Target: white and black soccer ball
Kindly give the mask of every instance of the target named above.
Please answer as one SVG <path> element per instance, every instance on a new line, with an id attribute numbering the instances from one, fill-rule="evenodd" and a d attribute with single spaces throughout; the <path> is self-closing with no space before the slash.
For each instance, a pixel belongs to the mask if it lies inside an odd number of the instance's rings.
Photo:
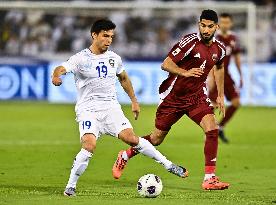
<path id="1" fill-rule="evenodd" d="M 163 187 L 161 179 L 157 175 L 153 174 L 146 174 L 139 179 L 137 185 L 137 190 L 140 196 L 144 197 L 153 198 L 159 196 L 162 191 Z"/>

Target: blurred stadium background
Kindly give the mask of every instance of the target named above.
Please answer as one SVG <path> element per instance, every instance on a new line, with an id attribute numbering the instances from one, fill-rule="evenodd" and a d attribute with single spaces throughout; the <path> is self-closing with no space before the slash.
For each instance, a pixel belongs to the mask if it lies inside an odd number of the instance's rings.
<path id="1" fill-rule="evenodd" d="M 191 1 L 148 0 L 118 1 L 0 1 L 0 156 L 0 204 L 121 204 L 199 204 L 276 204 L 275 180 L 276 176 L 275 122 L 276 110 L 276 10 L 275 0 L 235 1 Z M 231 188 L 223 192 L 203 192 L 200 188 L 203 170 L 203 139 L 201 130 L 194 124 L 185 118 L 175 125 L 165 143 L 158 148 L 174 161 L 188 166 L 191 176 L 184 182 L 169 174 L 149 159 L 139 156 L 129 164 L 124 176 L 120 181 L 113 181 L 111 174 L 111 168 L 119 150 L 127 146 L 110 137 L 101 140 L 89 168 L 80 181 L 78 189 L 78 197 L 70 202 L 61 195 L 68 177 L 73 157 L 79 149 L 78 127 L 74 120 L 74 105 L 76 94 L 72 75 L 66 75 L 63 79 L 64 83 L 58 88 L 51 85 L 51 74 L 54 67 L 67 59 L 73 54 L 90 45 L 90 26 L 96 18 L 108 17 L 117 24 L 115 40 L 111 48 L 123 57 L 125 67 L 133 82 L 138 99 L 142 104 L 142 111 L 139 121 L 134 121 L 129 105 L 122 106 L 124 111 L 133 124 L 135 132 L 139 135 L 147 134 L 152 130 L 158 97 L 157 92 L 159 84 L 168 74 L 160 70 L 160 65 L 171 47 L 184 33 L 197 32 L 197 22 L 201 9 L 212 8 L 219 13 L 227 11 L 234 16 L 234 30 L 239 37 L 242 50 L 242 68 L 244 79 L 244 86 L 241 92 L 242 107 L 226 129 L 226 133 L 231 137 L 230 145 L 220 144 L 218 174 L 231 183 Z M 137 180 L 145 173 L 154 173 L 162 177 L 164 188 L 163 194 L 159 198 L 147 201 L 138 197 L 135 189 Z M 129 100 L 118 84 L 118 99 L 123 104 L 128 104 Z M 235 66 L 231 65 L 231 71 L 235 80 L 239 80 Z"/>
<path id="2" fill-rule="evenodd" d="M 183 34 L 197 31 L 197 21 L 200 10 L 207 8 L 214 8 L 218 13 L 227 11 L 234 15 L 234 30 L 239 37 L 242 50 L 243 69 L 245 85 L 242 91 L 242 103 L 248 105 L 263 105 L 276 106 L 276 71 L 275 67 L 276 57 L 276 8 L 273 0 L 255 1 L 144 1 L 137 1 L 111 1 L 107 3 L 103 1 L 15 1 L 0 1 L 0 100 L 22 99 L 27 100 L 47 100 L 53 102 L 74 102 L 75 94 L 71 76 L 65 78 L 65 83 L 60 90 L 51 86 L 49 79 L 53 67 L 59 63 L 68 59 L 70 55 L 81 50 L 89 45 L 91 40 L 89 30 L 92 22 L 97 18 L 107 17 L 116 22 L 117 26 L 115 40 L 111 48 L 124 58 L 125 66 L 133 80 L 139 99 L 142 103 L 158 103 L 157 91 L 158 86 L 167 73 L 160 72 L 159 66 L 171 47 Z M 120 88 L 119 95 L 120 101 L 124 103 L 129 102 Z M 234 67 L 232 75 L 236 76 Z"/>

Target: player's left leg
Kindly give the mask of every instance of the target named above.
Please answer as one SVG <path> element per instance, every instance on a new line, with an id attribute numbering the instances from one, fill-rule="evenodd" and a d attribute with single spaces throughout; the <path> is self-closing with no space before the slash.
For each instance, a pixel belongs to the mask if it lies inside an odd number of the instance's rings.
<path id="1" fill-rule="evenodd" d="M 193 107 L 188 113 L 188 116 L 202 128 L 206 136 L 204 149 L 205 161 L 205 174 L 204 179 L 202 184 L 202 188 L 208 190 L 220 190 L 225 189 L 229 187 L 229 183 L 220 182 L 216 176 L 215 174 L 216 164 L 218 145 L 218 126 L 216 122 L 215 116 L 212 109 L 211 108 L 206 102 L 205 104 L 201 104 Z"/>
<path id="2" fill-rule="evenodd" d="M 204 149 L 205 161 L 205 173 L 204 180 L 202 184 L 202 188 L 208 190 L 219 190 L 226 189 L 230 186 L 229 185 L 228 183 L 220 182 L 218 178 L 216 177 L 215 173 L 217 156 L 218 144 L 218 127 L 215 118 L 214 114 L 206 114 L 202 119 L 200 123 L 200 125 L 205 133 L 206 136 Z"/>
<path id="3" fill-rule="evenodd" d="M 119 138 L 126 143 L 131 146 L 140 153 L 153 159 L 160 164 L 163 165 L 165 169 L 174 174 L 180 177 L 184 178 L 188 176 L 188 173 L 185 168 L 182 167 L 174 164 L 170 161 L 163 155 L 147 140 L 143 138 L 135 136 L 133 129 L 130 128 L 122 130 L 119 134 Z M 114 178 L 118 179 L 121 175 L 121 171 L 119 170 L 123 170 L 127 162 L 128 161 L 124 159 L 128 156 L 123 156 L 125 152 L 120 152 L 112 170 Z"/>

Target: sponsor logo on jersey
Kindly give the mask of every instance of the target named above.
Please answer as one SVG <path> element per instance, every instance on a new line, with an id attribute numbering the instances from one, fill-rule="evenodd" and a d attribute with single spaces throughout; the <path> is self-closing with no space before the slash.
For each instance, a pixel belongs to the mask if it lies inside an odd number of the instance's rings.
<path id="1" fill-rule="evenodd" d="M 198 53 L 193 56 L 196 58 L 200 58 L 200 53 Z"/>

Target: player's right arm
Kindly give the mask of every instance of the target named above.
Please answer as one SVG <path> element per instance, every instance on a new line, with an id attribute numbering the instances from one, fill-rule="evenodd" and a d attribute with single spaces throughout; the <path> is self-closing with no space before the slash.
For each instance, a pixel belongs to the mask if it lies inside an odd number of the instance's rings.
<path id="1" fill-rule="evenodd" d="M 201 70 L 203 69 L 197 68 L 193 68 L 189 70 L 184 70 L 186 69 L 181 68 L 168 56 L 163 62 L 161 66 L 162 70 L 164 70 L 173 74 L 186 77 L 199 77 L 205 72 Z"/>
<path id="2" fill-rule="evenodd" d="M 52 77 L 52 83 L 56 86 L 60 86 L 62 84 L 62 80 L 61 80 L 60 76 L 70 72 L 72 73 L 76 73 L 78 69 L 80 62 L 80 57 L 77 53 L 76 55 L 71 56 L 68 60 L 64 62 L 59 66 L 55 68 Z"/>
<path id="3" fill-rule="evenodd" d="M 63 66 L 59 66 L 57 67 L 56 67 L 53 73 L 52 78 L 52 83 L 56 86 L 60 86 L 62 83 L 62 81 L 60 77 L 61 75 L 65 75 L 66 74 L 66 70 Z"/>
<path id="4" fill-rule="evenodd" d="M 189 34 L 182 39 L 173 47 L 169 53 L 167 58 L 164 61 L 161 66 L 162 70 L 164 70 L 173 74 L 186 77 L 200 77 L 204 72 L 199 68 L 194 68 L 187 70 L 180 68 L 177 64 L 186 57 L 188 56 L 193 49 L 197 41 L 197 35 L 195 34 Z"/>

